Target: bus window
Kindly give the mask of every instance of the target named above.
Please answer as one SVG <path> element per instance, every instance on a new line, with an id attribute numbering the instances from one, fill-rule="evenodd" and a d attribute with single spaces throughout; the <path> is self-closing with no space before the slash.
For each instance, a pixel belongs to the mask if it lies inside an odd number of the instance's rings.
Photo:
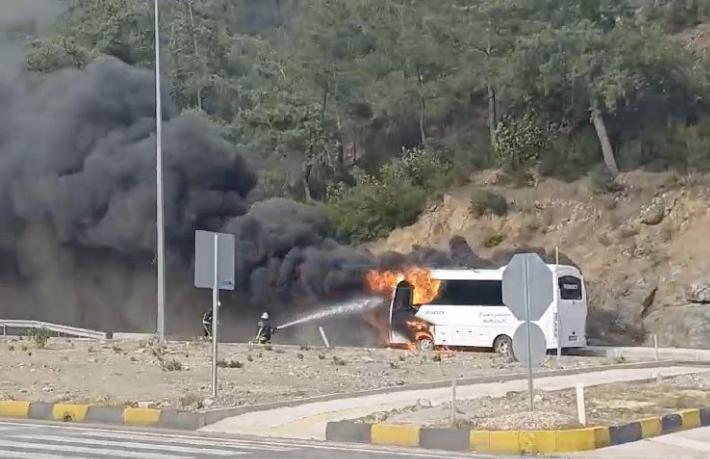
<path id="1" fill-rule="evenodd" d="M 499 280 L 443 280 L 441 286 L 441 294 L 430 304 L 445 305 L 503 306 L 502 295 L 502 282 Z"/>
<path id="2" fill-rule="evenodd" d="M 574 276 L 563 276 L 558 279 L 559 290 L 560 292 L 560 298 L 563 300 L 582 300 L 582 284 L 581 279 Z"/>

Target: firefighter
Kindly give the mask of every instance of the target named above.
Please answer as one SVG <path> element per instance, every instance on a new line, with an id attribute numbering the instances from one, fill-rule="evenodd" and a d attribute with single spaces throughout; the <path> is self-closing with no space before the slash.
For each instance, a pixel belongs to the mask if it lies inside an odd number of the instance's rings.
<path id="1" fill-rule="evenodd" d="M 204 337 L 206 338 L 211 337 L 212 333 L 213 313 L 213 309 L 210 307 L 203 315 L 202 320 L 202 324 L 204 332 L 203 338 Z M 221 307 L 221 302 L 217 302 L 217 308 Z"/>
<path id="2" fill-rule="evenodd" d="M 269 316 L 268 312 L 264 312 L 261 317 L 258 323 L 258 331 L 256 337 L 256 342 L 259 344 L 270 344 L 271 340 L 272 334 L 276 332 L 277 328 L 272 326 L 269 320 Z"/>

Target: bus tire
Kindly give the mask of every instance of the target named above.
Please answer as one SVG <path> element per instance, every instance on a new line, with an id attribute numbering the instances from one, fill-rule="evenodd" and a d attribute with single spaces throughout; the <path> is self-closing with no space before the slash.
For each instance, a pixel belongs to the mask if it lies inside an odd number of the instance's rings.
<path id="1" fill-rule="evenodd" d="M 509 336 L 505 335 L 500 335 L 494 340 L 493 347 L 495 352 L 499 354 L 507 357 L 511 357 L 513 352 L 512 351 L 512 340 Z"/>
<path id="2" fill-rule="evenodd" d="M 434 344 L 432 339 L 427 337 L 422 337 L 424 338 L 419 338 L 416 342 L 416 347 L 418 351 L 423 352 L 429 352 L 433 350 L 434 348 Z"/>

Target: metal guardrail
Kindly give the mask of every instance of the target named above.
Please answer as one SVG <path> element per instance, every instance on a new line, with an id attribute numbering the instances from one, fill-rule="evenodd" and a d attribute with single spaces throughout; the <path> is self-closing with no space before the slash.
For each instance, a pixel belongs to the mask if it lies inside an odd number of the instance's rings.
<path id="1" fill-rule="evenodd" d="M 45 329 L 60 334 L 95 339 L 108 339 L 108 333 L 98 331 L 47 322 L 32 320 L 6 320 L 0 319 L 0 328 L 2 328 L 2 333 L 5 337 L 8 328 L 21 329 Z"/>

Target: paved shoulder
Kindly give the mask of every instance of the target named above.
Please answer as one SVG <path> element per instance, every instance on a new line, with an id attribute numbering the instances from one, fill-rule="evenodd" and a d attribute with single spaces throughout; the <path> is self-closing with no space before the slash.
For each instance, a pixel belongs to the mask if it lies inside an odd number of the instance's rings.
<path id="1" fill-rule="evenodd" d="M 691 459 L 707 459 L 710 455 L 710 426 L 659 436 L 621 445 L 600 449 L 592 452 L 576 455 L 580 458 L 629 459 L 664 459 L 668 458 Z"/>
<path id="2" fill-rule="evenodd" d="M 474 457 L 470 455 L 453 455 L 445 452 L 435 452 L 390 448 L 371 448 L 358 445 L 267 439 L 222 437 L 172 431 L 126 429 L 106 427 L 10 421 L 0 421 L 0 458 L 26 459 L 105 458 L 177 459 L 250 458 L 268 459 L 323 458 L 356 459 L 365 458 L 400 459 L 405 457 L 422 458 Z"/>

